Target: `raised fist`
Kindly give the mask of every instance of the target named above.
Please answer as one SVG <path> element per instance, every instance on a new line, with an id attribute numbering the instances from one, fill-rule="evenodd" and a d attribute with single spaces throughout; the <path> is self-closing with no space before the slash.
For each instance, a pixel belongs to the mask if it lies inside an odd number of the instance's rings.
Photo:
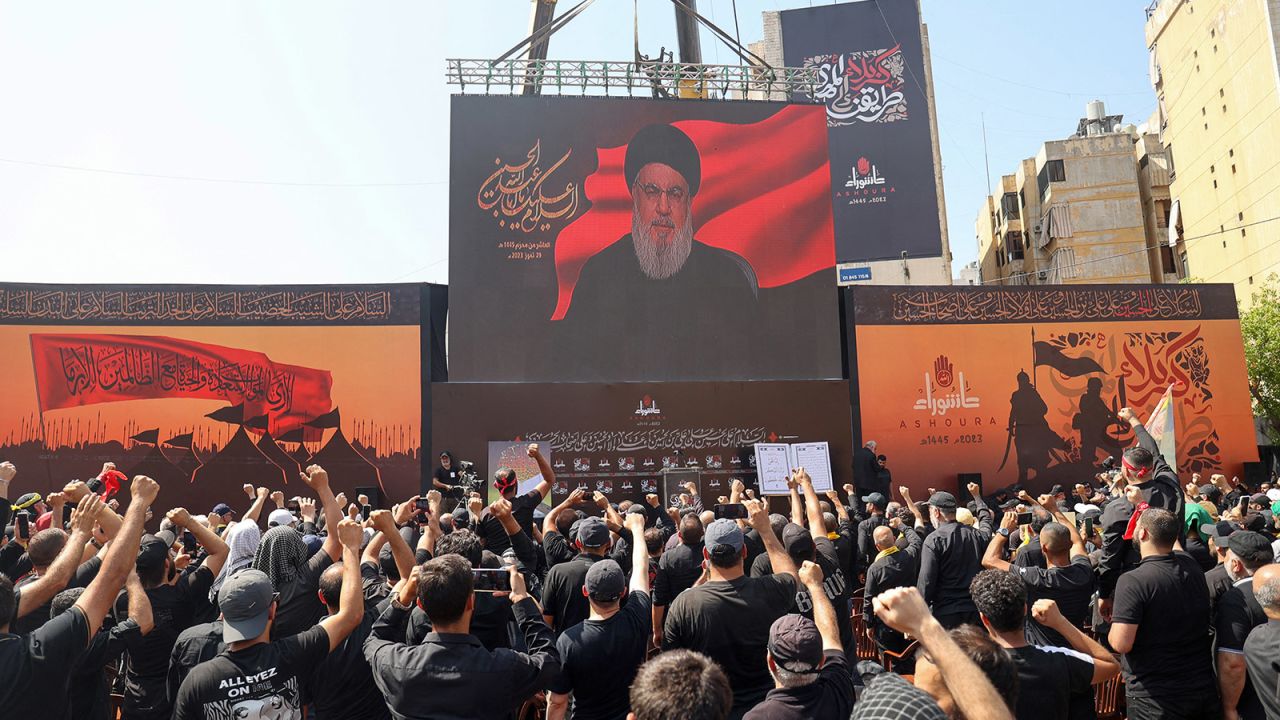
<path id="1" fill-rule="evenodd" d="M 138 475 L 133 478 L 130 493 L 132 498 L 136 501 L 141 501 L 144 505 L 149 505 L 154 501 L 158 494 L 159 490 L 159 485 L 155 480 L 143 475 Z"/>

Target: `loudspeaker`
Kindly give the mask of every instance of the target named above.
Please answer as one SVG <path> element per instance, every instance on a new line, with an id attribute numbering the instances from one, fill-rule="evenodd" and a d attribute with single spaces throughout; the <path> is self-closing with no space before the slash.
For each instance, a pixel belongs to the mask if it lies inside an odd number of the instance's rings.
<path id="1" fill-rule="evenodd" d="M 1242 478 L 1245 483 L 1252 491 L 1257 492 L 1260 485 L 1269 481 L 1269 478 L 1266 466 L 1260 462 L 1244 462 L 1243 467 L 1244 477 Z"/>
<path id="2" fill-rule="evenodd" d="M 979 495 L 982 496 L 982 488 L 983 482 L 981 473 L 957 473 L 957 492 L 956 496 L 961 505 L 968 501 L 960 498 L 968 498 L 967 484 L 971 483 L 975 483 L 980 487 Z"/>

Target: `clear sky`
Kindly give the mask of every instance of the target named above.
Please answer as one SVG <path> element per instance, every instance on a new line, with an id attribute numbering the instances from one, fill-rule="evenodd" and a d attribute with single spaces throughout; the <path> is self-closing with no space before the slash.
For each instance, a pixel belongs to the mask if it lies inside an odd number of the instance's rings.
<path id="1" fill-rule="evenodd" d="M 296 0 L 206 3 L 112 2 L 43 3 L 0 1 L 0 280 L 55 282 L 350 282 L 447 281 L 448 93 L 443 80 L 445 57 L 496 58 L 528 33 L 528 0 L 386 0 L 374 3 Z M 1145 0 L 922 0 L 932 46 L 954 271 L 977 256 L 973 225 L 987 187 L 981 125 L 985 113 L 992 182 L 1048 140 L 1069 136 L 1094 96 L 1138 125 L 1155 109 L 1143 38 Z M 599 0 L 551 40 L 551 58 L 629 60 L 633 46 L 632 2 Z M 640 50 L 650 55 L 677 46 L 670 0 L 640 1 Z M 738 22 L 744 44 L 761 37 L 761 11 L 809 6 L 809 0 L 737 0 Z M 733 0 L 698 0 L 701 12 L 733 33 Z M 730 51 L 703 32 L 704 61 L 733 63 Z"/>

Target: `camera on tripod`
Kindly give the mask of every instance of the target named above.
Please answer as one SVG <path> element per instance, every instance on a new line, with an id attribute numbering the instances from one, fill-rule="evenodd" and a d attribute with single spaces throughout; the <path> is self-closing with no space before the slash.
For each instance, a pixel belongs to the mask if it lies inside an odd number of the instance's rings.
<path id="1" fill-rule="evenodd" d="M 464 494 L 473 491 L 481 491 L 483 484 L 475 468 L 475 464 L 471 461 L 462 460 L 458 462 L 458 477 L 459 487 L 463 488 Z"/>

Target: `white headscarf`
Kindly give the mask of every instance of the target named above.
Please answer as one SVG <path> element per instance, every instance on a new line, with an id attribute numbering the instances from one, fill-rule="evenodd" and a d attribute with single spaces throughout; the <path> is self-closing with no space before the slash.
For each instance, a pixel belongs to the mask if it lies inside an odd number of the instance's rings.
<path id="1" fill-rule="evenodd" d="M 243 521 L 236 523 L 229 528 L 224 539 L 229 547 L 229 556 L 212 584 L 210 592 L 210 600 L 217 606 L 217 593 L 225 580 L 241 570 L 251 566 L 261 539 L 261 531 L 255 522 Z"/>

